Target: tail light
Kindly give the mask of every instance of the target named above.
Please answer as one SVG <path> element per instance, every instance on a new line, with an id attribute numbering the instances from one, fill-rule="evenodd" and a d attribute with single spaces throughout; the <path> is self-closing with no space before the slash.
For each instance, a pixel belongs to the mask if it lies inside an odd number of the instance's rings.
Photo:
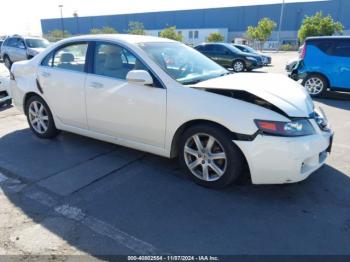
<path id="1" fill-rule="evenodd" d="M 306 42 L 303 46 L 303 47 L 300 54 L 300 59 L 304 59 L 306 55 L 306 46 L 307 48 Z"/>

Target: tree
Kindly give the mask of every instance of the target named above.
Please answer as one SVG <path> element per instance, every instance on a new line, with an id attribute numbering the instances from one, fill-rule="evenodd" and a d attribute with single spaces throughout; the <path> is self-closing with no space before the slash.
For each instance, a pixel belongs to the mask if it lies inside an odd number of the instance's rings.
<path id="1" fill-rule="evenodd" d="M 47 39 L 51 42 L 55 42 L 64 38 L 70 37 L 70 33 L 67 31 L 62 32 L 62 30 L 58 29 L 54 29 L 56 30 L 53 30 L 49 32 L 45 36 L 46 40 Z"/>
<path id="2" fill-rule="evenodd" d="M 118 32 L 114 28 L 110 27 L 103 27 L 101 28 L 95 28 L 91 29 L 90 33 L 93 34 L 117 34 Z"/>
<path id="3" fill-rule="evenodd" d="M 182 42 L 183 38 L 182 34 L 176 32 L 176 28 L 174 25 L 173 27 L 169 27 L 164 29 L 160 32 L 160 37 L 165 38 L 171 39 L 177 41 Z"/>
<path id="4" fill-rule="evenodd" d="M 255 41 L 259 41 L 260 47 L 261 50 L 263 45 L 268 39 L 269 39 L 273 31 L 276 27 L 277 26 L 275 22 L 269 18 L 264 18 L 259 21 L 257 26 L 256 27 L 250 26 L 247 28 L 246 34 L 248 38 Z"/>
<path id="5" fill-rule="evenodd" d="M 129 21 L 128 27 L 128 31 L 126 31 L 130 34 L 139 35 L 146 35 L 146 34 L 143 23 L 142 22 L 132 21 L 130 23 Z"/>
<path id="6" fill-rule="evenodd" d="M 324 16 L 322 12 L 318 12 L 313 16 L 306 16 L 302 23 L 302 24 L 298 32 L 298 37 L 300 42 L 304 42 L 307 37 L 316 36 L 330 36 L 336 34 L 340 34 L 344 31 L 344 26 L 339 22 L 334 21 L 332 17 L 330 15 L 326 16 Z"/>
<path id="7" fill-rule="evenodd" d="M 208 42 L 222 42 L 224 41 L 224 37 L 221 33 L 217 32 L 212 32 L 214 33 L 210 33 L 207 39 Z"/>

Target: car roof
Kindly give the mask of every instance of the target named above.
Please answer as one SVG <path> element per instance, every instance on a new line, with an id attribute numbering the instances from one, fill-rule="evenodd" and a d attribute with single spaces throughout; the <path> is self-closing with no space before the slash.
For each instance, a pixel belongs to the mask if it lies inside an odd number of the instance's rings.
<path id="1" fill-rule="evenodd" d="M 74 41 L 78 41 L 83 40 L 87 41 L 92 40 L 107 40 L 112 41 L 117 40 L 129 43 L 135 44 L 139 43 L 156 42 L 176 42 L 176 41 L 165 38 L 163 38 L 152 36 L 139 35 L 123 34 L 98 34 L 96 35 L 85 35 L 68 38 L 64 40 Z"/>
<path id="2" fill-rule="evenodd" d="M 350 36 L 318 36 L 316 37 L 308 37 L 306 40 L 306 41 L 311 40 L 325 40 L 340 39 L 350 39 Z"/>
<path id="3" fill-rule="evenodd" d="M 221 42 L 204 42 L 206 43 L 202 43 L 195 46 L 195 47 L 209 45 L 221 45 L 226 46 L 230 45 L 229 43 Z"/>

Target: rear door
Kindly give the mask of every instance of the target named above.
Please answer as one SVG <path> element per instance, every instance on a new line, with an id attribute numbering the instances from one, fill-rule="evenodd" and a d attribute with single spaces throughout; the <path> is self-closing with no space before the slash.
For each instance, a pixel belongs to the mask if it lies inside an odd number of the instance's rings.
<path id="1" fill-rule="evenodd" d="M 86 69 L 87 65 L 86 62 L 88 43 L 86 42 L 73 42 L 57 48 L 44 59 L 39 67 L 37 74 L 37 79 L 43 94 L 56 117 L 65 125 L 80 128 L 87 129 L 87 125 L 85 99 L 85 81 L 87 76 Z"/>
<path id="2" fill-rule="evenodd" d="M 350 89 L 350 39 L 337 39 L 334 43 L 331 51 L 331 55 L 328 59 L 332 69 L 332 74 L 333 76 L 331 81 L 333 87 L 336 87 Z"/>
<path id="3" fill-rule="evenodd" d="M 219 64 L 227 68 L 232 66 L 233 56 L 234 56 L 233 52 L 223 45 L 215 45 L 214 47 L 215 61 Z"/>

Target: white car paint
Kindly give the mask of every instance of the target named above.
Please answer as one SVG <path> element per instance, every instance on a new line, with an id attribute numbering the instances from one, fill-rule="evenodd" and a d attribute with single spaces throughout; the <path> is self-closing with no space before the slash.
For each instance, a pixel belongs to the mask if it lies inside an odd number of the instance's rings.
<path id="1" fill-rule="evenodd" d="M 0 105 L 11 99 L 9 88 L 9 77 L 7 77 L 3 76 L 5 77 L 0 77 L 0 92 L 6 91 L 7 94 L 8 95 L 1 98 L 0 96 Z"/>
<path id="2" fill-rule="evenodd" d="M 57 128 L 113 143 L 122 145 L 167 157 L 172 157 L 172 143 L 177 130 L 184 124 L 194 120 L 205 120 L 217 123 L 238 134 L 252 135 L 259 131 L 253 120 L 258 119 L 290 122 L 288 117 L 258 105 L 205 91 L 200 88 L 244 90 L 262 98 L 279 108 L 291 117 L 308 117 L 313 111 L 313 103 L 303 87 L 283 75 L 256 74 L 250 73 L 229 75 L 201 82 L 191 87 L 183 85 L 173 79 L 163 70 L 136 44 L 156 42 L 172 42 L 171 40 L 147 36 L 115 35 L 101 35 L 97 36 L 83 36 L 63 40 L 53 45 L 29 61 L 16 62 L 11 69 L 16 79 L 10 83 L 15 105 L 23 111 L 25 95 L 31 92 L 35 93 L 43 98 L 51 109 Z M 314 135 L 302 137 L 277 137 L 260 134 L 252 141 L 232 141 L 240 148 L 248 163 L 253 183 L 258 184 L 289 183 L 303 180 L 319 167 L 323 165 L 328 154 L 325 151 L 329 145 L 331 133 L 322 131 L 314 120 L 310 120 L 317 131 Z M 61 45 L 78 40 L 85 41 L 103 40 L 125 46 L 143 60 L 159 78 L 166 88 L 155 88 L 128 81 L 118 80 L 92 74 L 71 72 L 63 69 L 57 69 L 40 66 L 42 59 L 52 50 Z M 38 90 L 36 78 L 46 90 L 42 95 Z"/>

